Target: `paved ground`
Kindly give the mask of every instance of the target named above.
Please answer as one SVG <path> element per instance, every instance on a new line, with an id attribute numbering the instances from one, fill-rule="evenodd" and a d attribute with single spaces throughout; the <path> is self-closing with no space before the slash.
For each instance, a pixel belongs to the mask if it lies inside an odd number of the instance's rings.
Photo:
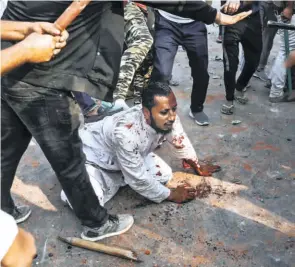
<path id="1" fill-rule="evenodd" d="M 224 88 L 222 78 L 222 63 L 214 60 L 215 56 L 221 56 L 221 46 L 215 43 L 217 28 L 209 28 L 210 57 L 210 71 L 211 77 L 205 110 L 211 120 L 211 126 L 204 128 L 199 127 L 188 117 L 191 80 L 185 52 L 178 52 L 174 70 L 175 76 L 181 80 L 180 86 L 174 88 L 179 104 L 179 114 L 200 158 L 214 161 L 222 166 L 223 171 L 208 180 L 215 183 L 214 195 L 202 200 L 196 200 L 184 205 L 178 205 L 167 202 L 156 205 L 148 202 L 128 188 L 124 188 L 107 206 L 111 213 L 133 213 L 135 220 L 135 225 L 127 234 L 104 241 L 109 244 L 116 244 L 137 251 L 144 263 L 136 264 L 126 260 L 67 246 L 56 239 L 59 234 L 66 236 L 79 236 L 81 228 L 78 221 L 70 210 L 62 204 L 59 197 L 60 187 L 54 174 L 39 148 L 32 142 L 19 167 L 13 188 L 15 195 L 19 202 L 25 202 L 31 205 L 33 212 L 31 218 L 21 226 L 35 234 L 39 255 L 35 262 L 35 266 L 115 266 L 145 266 L 149 267 L 180 266 L 206 266 L 281 267 L 294 266 L 295 258 L 295 197 L 294 193 L 295 177 L 295 104 L 270 104 L 267 99 L 268 91 L 260 80 L 252 79 L 249 94 L 251 100 L 248 106 L 237 105 L 235 116 L 224 116 L 220 114 L 220 104 L 224 97 Z M 180 163 L 169 158 L 165 152 L 158 152 L 178 171 Z M 235 127 L 230 122 L 237 119 L 243 122 Z M 272 56 L 273 57 L 278 48 L 276 43 Z"/>

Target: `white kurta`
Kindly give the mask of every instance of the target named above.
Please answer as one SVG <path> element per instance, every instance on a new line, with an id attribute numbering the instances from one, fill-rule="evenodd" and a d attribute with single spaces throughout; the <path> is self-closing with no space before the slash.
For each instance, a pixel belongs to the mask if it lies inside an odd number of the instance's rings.
<path id="1" fill-rule="evenodd" d="M 83 149 L 87 159 L 90 164 L 85 164 L 93 186 L 101 205 L 103 205 L 114 196 L 120 187 L 127 184 L 134 190 L 145 197 L 155 202 L 159 203 L 166 199 L 170 194 L 170 190 L 163 185 L 169 181 L 172 177 L 172 170 L 162 159 L 152 152 L 164 141 L 163 145 L 168 144 L 171 149 L 172 155 L 180 159 L 189 159 L 198 160 L 194 149 L 182 127 L 179 118 L 177 117 L 171 132 L 167 135 L 159 134 L 147 124 L 143 116 L 142 107 L 138 105 L 126 111 L 120 112 L 101 121 L 85 125 L 80 131 L 80 136 L 83 143 Z M 62 198 L 65 198 L 64 192 Z"/>

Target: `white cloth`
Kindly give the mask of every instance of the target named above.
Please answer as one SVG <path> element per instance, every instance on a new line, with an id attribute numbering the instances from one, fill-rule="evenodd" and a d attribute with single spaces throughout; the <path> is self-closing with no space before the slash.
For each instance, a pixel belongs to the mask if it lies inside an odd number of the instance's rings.
<path id="1" fill-rule="evenodd" d="M 161 15 L 162 16 L 167 19 L 174 22 L 179 23 L 181 24 L 194 22 L 194 20 L 187 18 L 181 17 L 170 13 L 162 10 L 158 10 Z M 213 1 L 211 1 L 201 0 L 204 2 L 210 2 L 207 4 L 211 5 L 213 3 L 209 3 Z"/>
<path id="2" fill-rule="evenodd" d="M 163 185 L 172 178 L 172 170 L 164 161 L 152 152 L 161 144 L 169 146 L 172 154 L 179 159 L 192 159 L 197 161 L 197 157 L 195 151 L 181 125 L 179 118 L 177 117 L 171 132 L 167 135 L 159 134 L 147 124 L 143 116 L 142 107 L 138 105 L 126 111 L 120 112 L 101 121 L 86 125 L 80 132 L 80 136 L 82 140 L 84 153 L 86 154 L 87 161 L 93 163 L 93 165 L 86 164 L 90 179 L 96 193 L 102 205 L 112 198 L 120 187 L 127 184 L 134 190 L 145 197 L 155 202 L 159 203 L 166 199 L 170 194 L 170 190 Z M 184 146 L 181 148 L 176 148 L 174 143 Z M 93 167 L 95 165 L 100 167 Z"/>
<path id="3" fill-rule="evenodd" d="M 286 76 L 287 74 L 286 69 L 284 66 L 284 62 L 286 58 L 285 44 L 284 37 L 284 30 L 279 30 L 280 42 L 280 47 L 279 51 L 272 68 L 269 77 L 271 80 L 272 84 L 269 97 L 279 97 L 283 96 L 284 92 L 284 88 L 286 83 Z M 291 51 L 295 50 L 295 31 L 288 30 L 289 38 L 289 45 L 290 51 Z M 291 20 L 291 24 L 295 25 L 295 15 L 293 15 Z M 280 18 L 279 21 L 281 21 Z M 293 87 L 294 89 L 294 84 Z"/>
<path id="4" fill-rule="evenodd" d="M 6 8 L 8 0 L 0 0 L 0 16 L 1 18 Z"/>
<path id="5" fill-rule="evenodd" d="M 169 20 L 177 23 L 190 23 L 194 21 L 194 20 L 188 18 L 184 18 L 167 12 L 162 10 L 158 10 L 160 14 L 160 15 Z"/>
<path id="6" fill-rule="evenodd" d="M 18 233 L 18 228 L 16 223 L 13 217 L 10 215 L 0 210 L 0 263 L 6 254 L 13 243 Z"/>

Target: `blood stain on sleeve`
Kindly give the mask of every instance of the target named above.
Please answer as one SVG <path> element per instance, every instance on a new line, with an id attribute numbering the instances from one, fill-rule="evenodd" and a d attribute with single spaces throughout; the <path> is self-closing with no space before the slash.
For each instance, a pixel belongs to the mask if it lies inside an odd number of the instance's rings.
<path id="1" fill-rule="evenodd" d="M 133 123 L 129 123 L 131 124 L 126 124 L 125 127 L 129 129 L 133 126 Z"/>

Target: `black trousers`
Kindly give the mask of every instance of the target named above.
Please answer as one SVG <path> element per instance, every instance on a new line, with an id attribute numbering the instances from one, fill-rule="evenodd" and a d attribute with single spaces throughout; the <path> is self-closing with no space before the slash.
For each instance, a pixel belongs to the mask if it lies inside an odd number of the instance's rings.
<path id="1" fill-rule="evenodd" d="M 209 80 L 208 67 L 208 55 L 207 32 L 205 24 L 201 22 L 195 22 L 184 24 L 173 22 L 165 18 L 156 12 L 154 44 L 154 64 L 151 79 L 155 81 L 169 82 L 171 77 L 174 60 L 178 49 L 178 45 L 182 45 L 185 49 L 189 60 L 189 64 L 191 68 L 191 74 L 193 78 L 193 85 L 191 97 L 191 108 L 192 112 L 199 112 L 203 110 L 203 105 L 206 97 Z"/>
<path id="2" fill-rule="evenodd" d="M 231 26 L 224 26 L 223 41 L 223 51 L 224 73 L 224 80 L 226 92 L 226 99 L 230 101 L 234 100 L 234 95 L 235 89 L 242 91 L 246 87 L 255 71 L 258 66 L 262 49 L 262 35 L 261 20 L 259 12 L 258 12 Z M 239 43 L 241 43 L 244 51 L 245 63 L 240 75 L 236 82 L 236 74 L 239 62 Z"/>
<path id="3" fill-rule="evenodd" d="M 101 207 L 91 184 L 85 168 L 85 156 L 82 150 L 82 143 L 78 133 L 80 108 L 72 97 L 70 92 L 65 92 L 48 88 L 36 87 L 20 81 L 16 82 L 5 78 L 2 81 L 1 116 L 1 209 L 11 214 L 14 207 L 14 203 L 10 191 L 19 161 L 27 148 L 32 136 L 35 138 L 55 172 L 58 179 L 73 208 L 74 212 L 84 225 L 91 227 L 100 227 L 108 218 L 107 210 Z"/>

